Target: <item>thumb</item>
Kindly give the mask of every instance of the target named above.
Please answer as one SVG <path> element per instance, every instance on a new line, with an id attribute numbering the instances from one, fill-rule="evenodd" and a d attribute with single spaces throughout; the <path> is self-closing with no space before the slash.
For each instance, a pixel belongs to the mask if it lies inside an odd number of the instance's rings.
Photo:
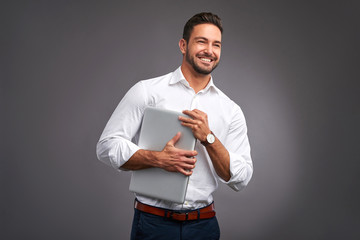
<path id="1" fill-rule="evenodd" d="M 174 146 L 178 140 L 179 140 L 181 136 L 181 132 L 178 132 L 167 144 L 167 145 Z"/>

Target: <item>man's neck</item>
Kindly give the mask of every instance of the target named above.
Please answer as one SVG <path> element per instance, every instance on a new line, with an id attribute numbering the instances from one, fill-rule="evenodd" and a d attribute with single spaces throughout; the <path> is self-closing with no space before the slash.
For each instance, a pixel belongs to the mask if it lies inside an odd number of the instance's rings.
<path id="1" fill-rule="evenodd" d="M 201 90 L 205 88 L 208 84 L 211 78 L 211 75 L 209 74 L 206 75 L 198 73 L 192 68 L 187 67 L 182 64 L 181 66 L 181 70 L 187 82 L 189 83 L 190 87 L 194 89 L 195 93 L 197 93 Z"/>

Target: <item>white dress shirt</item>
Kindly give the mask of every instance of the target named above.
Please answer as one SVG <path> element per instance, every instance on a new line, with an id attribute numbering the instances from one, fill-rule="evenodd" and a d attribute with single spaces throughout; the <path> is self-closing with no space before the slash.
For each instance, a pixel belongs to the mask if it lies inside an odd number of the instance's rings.
<path id="1" fill-rule="evenodd" d="M 97 145 L 97 155 L 99 160 L 121 171 L 121 166 L 138 150 L 137 141 L 145 107 L 149 106 L 177 111 L 199 109 L 207 114 L 210 129 L 230 153 L 230 168 L 231 178 L 227 183 L 217 175 L 205 147 L 198 140 L 195 149 L 198 153 L 195 169 L 190 177 L 184 204 L 179 204 L 147 197 L 135 194 L 139 201 L 150 205 L 174 210 L 187 209 L 195 209 L 203 207 L 209 204 L 213 201 L 212 193 L 217 189 L 219 179 L 237 192 L 247 185 L 251 178 L 253 169 L 245 119 L 242 111 L 239 106 L 230 99 L 214 85 L 212 77 L 207 87 L 197 93 L 189 86 L 179 67 L 174 72 L 155 78 L 138 82 L 128 91 L 115 110 L 108 122 Z"/>

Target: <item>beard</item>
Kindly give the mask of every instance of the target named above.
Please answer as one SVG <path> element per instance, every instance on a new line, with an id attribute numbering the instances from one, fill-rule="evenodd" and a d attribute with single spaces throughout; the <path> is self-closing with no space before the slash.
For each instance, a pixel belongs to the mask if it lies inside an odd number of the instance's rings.
<path id="1" fill-rule="evenodd" d="M 186 60 L 193 68 L 196 72 L 203 75 L 207 75 L 209 74 L 217 67 L 219 62 L 216 62 L 211 69 L 206 68 L 201 66 L 195 62 L 195 57 L 199 57 L 197 56 L 190 56 L 188 48 L 185 55 Z M 204 57 L 209 57 L 211 56 L 205 55 L 201 55 Z M 215 62 L 218 59 L 214 59 Z"/>

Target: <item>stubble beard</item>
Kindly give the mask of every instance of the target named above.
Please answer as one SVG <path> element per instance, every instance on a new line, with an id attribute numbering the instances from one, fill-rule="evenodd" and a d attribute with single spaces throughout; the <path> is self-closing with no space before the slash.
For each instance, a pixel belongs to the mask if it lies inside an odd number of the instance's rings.
<path id="1" fill-rule="evenodd" d="M 190 56 L 189 52 L 188 48 L 185 54 L 186 61 L 191 65 L 196 72 L 203 75 L 207 75 L 211 73 L 218 65 L 219 62 L 216 63 L 210 70 L 202 67 L 195 63 L 195 57 L 198 57 L 196 56 Z M 211 57 L 209 56 L 205 56 L 204 54 L 204 57 Z"/>

